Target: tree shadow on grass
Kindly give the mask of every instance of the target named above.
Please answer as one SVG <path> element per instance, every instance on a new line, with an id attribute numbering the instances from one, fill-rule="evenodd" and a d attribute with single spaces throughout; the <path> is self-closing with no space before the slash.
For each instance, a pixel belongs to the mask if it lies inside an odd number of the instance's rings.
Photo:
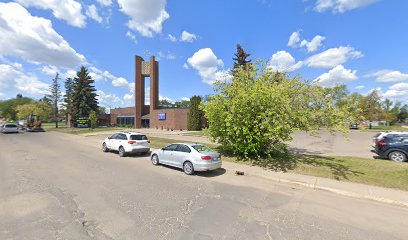
<path id="1" fill-rule="evenodd" d="M 236 159 L 238 162 L 242 162 L 249 163 L 254 166 L 258 166 L 266 169 L 278 172 L 287 172 L 301 167 L 310 168 L 315 168 L 317 172 L 323 172 L 329 170 L 335 180 L 349 180 L 349 176 L 357 176 L 365 174 L 359 171 L 356 171 L 349 167 L 344 160 L 332 157 L 323 156 L 312 154 L 308 154 L 296 152 L 296 153 L 291 152 L 279 153 L 274 154 L 272 158 L 244 159 L 237 157 L 232 154 L 228 153 L 224 153 L 222 148 L 218 148 L 219 151 L 223 153 L 223 155 Z"/>

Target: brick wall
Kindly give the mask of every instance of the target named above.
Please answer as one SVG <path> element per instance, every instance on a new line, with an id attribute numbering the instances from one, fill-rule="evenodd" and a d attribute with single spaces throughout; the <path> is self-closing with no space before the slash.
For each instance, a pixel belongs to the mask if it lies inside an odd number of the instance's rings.
<path id="1" fill-rule="evenodd" d="M 189 109 L 155 109 L 157 110 L 153 110 L 150 114 L 150 128 L 156 128 L 161 129 L 163 126 L 163 129 L 167 129 L 167 128 L 175 130 L 187 130 L 188 120 Z M 166 113 L 166 119 L 164 120 L 159 120 L 158 118 L 158 114 L 161 113 Z"/>

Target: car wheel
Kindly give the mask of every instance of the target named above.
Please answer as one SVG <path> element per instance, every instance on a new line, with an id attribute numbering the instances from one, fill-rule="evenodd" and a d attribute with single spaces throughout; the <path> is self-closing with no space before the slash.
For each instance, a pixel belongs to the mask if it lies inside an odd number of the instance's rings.
<path id="1" fill-rule="evenodd" d="M 154 154 L 151 159 L 153 165 L 158 165 L 159 163 L 159 159 L 157 155 L 155 154 Z"/>
<path id="2" fill-rule="evenodd" d="M 108 152 L 109 150 L 107 147 L 106 143 L 103 143 L 102 148 L 103 152 Z"/>
<path id="3" fill-rule="evenodd" d="M 407 161 L 407 156 L 403 153 L 399 151 L 392 151 L 388 156 L 390 160 L 396 161 L 399 162 L 403 162 Z"/>
<path id="4" fill-rule="evenodd" d="M 121 157 L 125 157 L 126 155 L 125 149 L 121 146 L 119 149 L 119 156 Z"/>
<path id="5" fill-rule="evenodd" d="M 188 175 L 192 175 L 194 172 L 193 164 L 190 162 L 188 161 L 183 164 L 183 169 L 184 173 Z"/>

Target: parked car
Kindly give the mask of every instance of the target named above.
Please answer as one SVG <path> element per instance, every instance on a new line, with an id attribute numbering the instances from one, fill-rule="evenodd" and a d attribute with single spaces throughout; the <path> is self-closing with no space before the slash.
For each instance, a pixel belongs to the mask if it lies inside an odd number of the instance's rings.
<path id="1" fill-rule="evenodd" d="M 408 137 L 408 132 L 406 131 L 389 131 L 385 132 L 380 132 L 374 135 L 373 138 L 373 142 L 372 147 L 375 148 L 377 143 L 377 142 L 381 141 L 384 137 L 392 137 L 399 136 Z"/>
<path id="2" fill-rule="evenodd" d="M 391 136 L 386 136 L 381 139 L 381 140 L 377 142 L 376 146 L 375 151 L 381 158 L 384 158 L 389 159 L 394 161 L 403 162 L 407 161 L 408 155 L 408 136 L 395 136 L 389 137 Z"/>
<path id="3" fill-rule="evenodd" d="M 359 129 L 358 124 L 351 124 L 350 126 L 349 124 L 349 129 L 358 130 Z"/>
<path id="4" fill-rule="evenodd" d="M 113 151 L 118 151 L 120 157 L 124 157 L 128 154 L 135 153 L 147 154 L 150 150 L 150 141 L 145 134 L 133 132 L 118 132 L 109 137 L 105 139 L 102 145 L 102 149 L 104 152 Z"/>
<path id="5" fill-rule="evenodd" d="M 15 124 L 4 124 L 1 129 L 2 132 L 5 133 L 19 133 L 18 126 Z"/>
<path id="6" fill-rule="evenodd" d="M 196 171 L 209 171 L 221 168 L 222 162 L 221 158 L 221 154 L 214 151 L 204 145 L 200 144 L 186 143 L 175 143 L 167 146 L 159 150 L 153 151 L 151 154 L 151 158 L 152 164 L 156 165 L 160 164 L 167 165 L 183 169 L 184 173 L 188 175 L 192 175 Z"/>

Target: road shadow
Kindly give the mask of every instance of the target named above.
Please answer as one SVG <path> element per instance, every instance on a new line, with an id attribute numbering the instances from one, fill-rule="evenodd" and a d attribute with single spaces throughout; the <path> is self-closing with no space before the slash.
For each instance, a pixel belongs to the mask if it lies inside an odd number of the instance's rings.
<path id="1" fill-rule="evenodd" d="M 341 159 L 327 156 L 316 155 L 316 153 L 308 151 L 291 151 L 274 154 L 272 158 L 262 158 L 246 160 L 244 159 L 238 159 L 230 154 L 227 156 L 237 159 L 238 162 L 248 163 L 248 161 L 251 165 L 261 167 L 270 170 L 278 172 L 287 172 L 293 170 L 297 168 L 303 168 L 310 169 L 313 171 L 327 171 L 324 169 L 328 169 L 332 175 L 333 178 L 337 180 L 349 180 L 349 176 L 356 176 L 363 175 L 363 172 L 353 170 L 352 167 L 348 166 L 347 162 Z"/>
<path id="2" fill-rule="evenodd" d="M 200 177 L 204 177 L 209 178 L 220 176 L 225 174 L 226 173 L 226 169 L 222 168 L 220 168 L 215 170 L 203 172 L 196 172 L 196 175 Z"/>
<path id="3" fill-rule="evenodd" d="M 220 168 L 215 170 L 210 171 L 196 172 L 194 174 L 195 176 L 209 178 L 220 176 L 225 174 L 226 172 L 226 170 L 224 168 Z M 184 174 L 183 170 L 180 168 L 172 166 L 161 164 L 158 166 L 165 168 L 173 170 L 179 171 L 179 172 Z"/>

